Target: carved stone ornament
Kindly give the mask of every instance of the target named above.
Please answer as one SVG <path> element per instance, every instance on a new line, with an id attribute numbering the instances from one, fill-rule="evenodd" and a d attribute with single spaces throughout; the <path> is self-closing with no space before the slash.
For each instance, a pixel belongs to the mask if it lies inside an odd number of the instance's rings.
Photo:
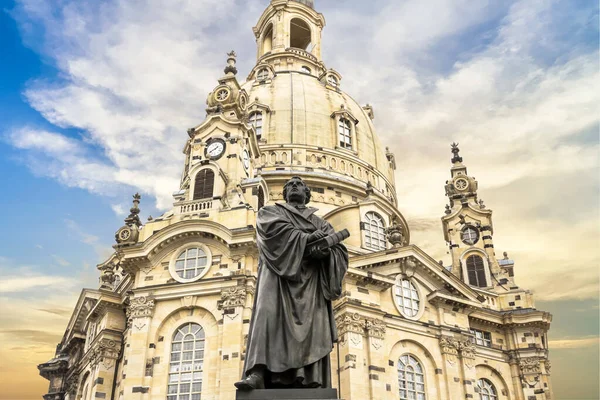
<path id="1" fill-rule="evenodd" d="M 79 380 L 80 375 L 78 373 L 74 373 L 68 377 L 65 384 L 65 390 L 67 394 L 75 395 L 77 391 Z"/>
<path id="2" fill-rule="evenodd" d="M 336 323 L 338 331 L 338 335 L 341 337 L 347 333 L 356 333 L 363 336 L 365 335 L 366 320 L 357 313 L 346 313 L 341 315 L 336 318 Z"/>
<path id="3" fill-rule="evenodd" d="M 527 357 L 529 358 L 524 358 L 520 360 L 519 364 L 521 370 L 523 374 L 537 374 L 541 373 L 540 359 L 537 357 Z"/>
<path id="4" fill-rule="evenodd" d="M 221 292 L 221 299 L 218 303 L 218 308 L 219 310 L 245 306 L 247 294 L 246 287 L 242 286 L 238 287 L 228 288 Z"/>
<path id="5" fill-rule="evenodd" d="M 551 372 L 551 364 L 550 360 L 546 359 L 548 360 L 545 360 L 545 369 L 547 374 L 550 374 Z"/>
<path id="6" fill-rule="evenodd" d="M 128 307 L 126 313 L 128 321 L 130 325 L 135 318 L 152 317 L 155 306 L 154 299 L 144 296 L 132 298 Z"/>
<path id="7" fill-rule="evenodd" d="M 451 337 L 446 337 L 442 336 L 439 340 L 440 344 L 441 352 L 446 355 L 446 359 L 449 364 L 454 364 L 457 362 L 459 353 L 460 345 L 459 341 Z"/>
<path id="8" fill-rule="evenodd" d="M 402 246 L 404 243 L 404 236 L 405 238 L 403 227 L 399 220 L 395 217 L 392 222 L 392 223 L 386 230 L 386 236 L 387 240 L 391 243 L 393 247 L 397 248 Z"/>
<path id="9" fill-rule="evenodd" d="M 120 344 L 113 340 L 109 339 L 101 339 L 90 351 L 90 365 L 95 366 L 101 362 L 106 369 L 111 369 L 115 364 L 117 358 L 121 349 Z"/>
<path id="10" fill-rule="evenodd" d="M 115 278 L 116 280 L 115 273 L 115 266 L 112 262 L 98 267 L 102 274 L 100 278 L 101 282 L 100 288 L 107 290 L 112 290 L 114 286 Z"/>
<path id="11" fill-rule="evenodd" d="M 381 339 L 385 339 L 386 327 L 385 323 L 381 320 L 374 319 L 366 320 L 366 326 L 367 332 L 369 337 Z"/>

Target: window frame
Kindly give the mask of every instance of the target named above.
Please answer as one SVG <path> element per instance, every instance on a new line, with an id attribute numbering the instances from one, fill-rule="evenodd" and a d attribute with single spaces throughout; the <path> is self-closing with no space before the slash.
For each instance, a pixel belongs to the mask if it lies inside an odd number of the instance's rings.
<path id="1" fill-rule="evenodd" d="M 465 225 L 462 230 L 461 228 L 460 235 L 460 239 L 464 244 L 472 246 L 476 244 L 479 240 L 480 238 L 480 234 L 478 230 L 475 226 L 471 225 Z M 473 240 L 471 237 L 468 239 L 472 239 L 472 242 L 470 241 L 465 240 L 464 236 L 467 231 L 473 231 L 475 235 L 475 237 Z"/>
<path id="2" fill-rule="evenodd" d="M 189 395 L 188 399 L 192 399 L 194 394 L 201 396 L 204 379 L 203 373 L 206 369 L 204 365 L 206 358 L 206 332 L 201 324 L 191 321 L 178 326 L 172 334 L 168 349 L 169 355 L 169 359 L 167 375 L 166 400 L 179 400 L 181 395 Z M 182 382 L 182 375 L 189 372 L 190 376 L 190 380 L 183 383 L 190 385 L 189 390 L 180 393 Z M 192 360 L 184 360 L 184 353 L 192 353 Z M 170 386 L 174 386 L 175 382 L 176 389 L 176 393 L 169 393 Z M 190 371 L 184 370 L 183 365 L 189 363 L 191 367 Z M 193 391 L 193 385 L 200 383 L 200 390 Z M 178 376 L 177 381 L 171 383 L 171 376 Z M 196 373 L 200 374 L 200 379 L 193 380 Z M 185 348 L 188 343 L 192 343 L 191 350 Z M 201 358 L 196 358 L 196 352 L 201 352 Z M 172 372 L 172 366 L 178 366 L 177 371 Z M 193 336 L 193 340 L 184 340 L 191 335 Z M 182 333 L 181 339 L 176 341 L 177 336 Z M 174 350 L 176 344 L 179 344 L 179 350 Z M 196 370 L 196 363 L 200 363 L 200 368 Z M 173 354 L 177 354 L 176 360 L 174 360 Z M 192 334 L 194 328 L 195 332 Z M 188 332 L 183 333 L 184 330 Z"/>
<path id="3" fill-rule="evenodd" d="M 169 265 L 169 271 L 172 278 L 181 283 L 187 283 L 194 282 L 199 280 L 206 275 L 211 268 L 212 264 L 212 254 L 209 248 L 204 243 L 196 242 L 187 243 L 187 244 L 176 249 L 173 253 L 170 260 Z M 192 278 L 184 278 L 179 275 L 176 270 L 176 262 L 180 259 L 180 255 L 188 250 L 194 248 L 199 248 L 205 253 L 206 257 L 206 261 L 205 268 L 197 275 Z"/>
<path id="4" fill-rule="evenodd" d="M 473 329 L 473 328 L 469 331 L 474 335 L 471 339 L 471 342 L 476 345 L 485 347 L 492 348 L 492 339 L 491 332 L 478 329 Z"/>
<path id="5" fill-rule="evenodd" d="M 255 110 L 251 111 L 248 117 L 248 123 L 254 128 L 257 140 L 261 140 L 262 138 L 263 129 L 264 125 L 264 114 L 262 110 Z M 251 118 L 258 115 L 261 117 L 259 118 L 254 118 L 254 120 Z M 260 122 L 260 124 L 258 127 L 258 122 Z"/>
<path id="6" fill-rule="evenodd" d="M 407 277 L 403 274 L 398 274 L 396 277 L 396 281 L 391 291 L 393 301 L 395 306 L 398 311 L 404 318 L 412 320 L 416 320 L 420 319 L 423 313 L 424 309 L 424 299 L 422 291 L 420 286 L 413 276 L 412 278 Z M 403 307 L 397 301 L 398 297 L 397 288 L 401 289 L 403 297 L 404 299 L 404 288 L 401 283 L 405 281 L 409 283 L 409 288 L 405 288 L 411 290 L 411 295 L 414 294 L 413 291 L 416 292 L 417 299 L 415 300 L 418 302 L 416 312 L 412 315 L 406 314 Z M 411 296 L 411 302 L 413 300 Z"/>
<path id="7" fill-rule="evenodd" d="M 397 361 L 397 367 L 398 395 L 400 400 L 406 400 L 411 399 L 408 395 L 409 391 L 415 393 L 414 400 L 427 400 L 427 389 L 425 369 L 422 362 L 417 357 L 411 353 L 405 353 L 400 356 Z M 411 360 L 419 367 L 419 372 L 415 371 L 414 366 Z M 412 373 L 414 377 L 412 381 L 409 380 L 407 376 Z M 422 385 L 422 390 L 417 390 L 417 385 Z M 401 372 L 405 373 L 404 376 L 401 380 Z M 409 388 L 411 382 L 413 384 L 413 389 Z M 421 382 L 418 381 L 418 376 L 421 376 Z M 403 388 L 402 381 L 405 384 Z M 402 360 L 406 357 L 406 361 Z M 404 369 L 400 368 L 404 365 Z M 403 397 L 402 391 L 404 391 L 404 395 Z"/>
<path id="8" fill-rule="evenodd" d="M 379 251 L 387 250 L 388 247 L 387 244 L 386 230 L 387 226 L 384 218 L 378 213 L 374 211 L 368 211 L 364 214 L 363 225 L 363 247 L 370 250 Z M 371 222 L 377 219 L 379 219 L 381 222 L 381 226 L 377 226 L 376 228 L 378 231 L 374 233 L 378 236 L 374 239 L 370 227 L 374 226 Z M 376 240 L 379 243 L 375 247 L 371 244 L 373 240 Z M 374 219 L 370 219 L 369 215 L 373 215 L 376 218 Z M 381 246 L 381 242 L 383 242 L 383 247 Z"/>
<path id="9" fill-rule="evenodd" d="M 466 277 L 469 285 L 477 287 L 482 288 L 488 287 L 488 280 L 486 274 L 486 265 L 482 256 L 478 254 L 472 254 L 465 258 Z M 472 271 L 470 269 L 470 264 L 469 260 L 473 260 Z M 481 264 L 477 264 L 475 256 L 480 260 Z M 472 281 L 471 277 L 471 271 L 473 274 L 474 279 L 475 277 L 475 282 Z M 483 282 L 480 281 L 483 279 Z"/>
<path id="10" fill-rule="evenodd" d="M 480 400 L 499 400 L 498 391 L 493 383 L 489 380 L 485 378 L 479 378 L 477 381 L 477 387 L 479 390 L 479 396 Z M 491 389 L 492 393 L 490 395 L 489 391 Z M 487 393 L 482 392 L 485 390 Z"/>
<path id="11" fill-rule="evenodd" d="M 341 115 L 337 120 L 337 124 L 338 146 L 342 149 L 350 151 L 354 151 L 354 124 L 347 118 Z"/>
<path id="12" fill-rule="evenodd" d="M 194 184 L 193 191 L 191 191 L 191 200 L 194 201 L 206 200 L 213 199 L 215 191 L 216 181 L 216 173 L 213 169 L 209 167 L 205 167 L 200 169 L 194 174 L 193 183 Z M 200 173 L 208 174 L 209 172 L 212 173 L 212 179 L 213 177 L 212 186 L 212 192 L 210 197 L 203 197 L 195 198 L 198 190 L 198 186 L 197 188 L 199 175 Z M 203 194 L 207 191 L 203 188 Z M 223 155 L 225 152 L 223 150 Z"/>

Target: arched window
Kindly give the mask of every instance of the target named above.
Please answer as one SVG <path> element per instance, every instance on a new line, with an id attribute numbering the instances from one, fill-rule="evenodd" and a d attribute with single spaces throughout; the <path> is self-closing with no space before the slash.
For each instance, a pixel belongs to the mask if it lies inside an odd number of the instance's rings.
<path id="1" fill-rule="evenodd" d="M 426 400 L 425 389 L 425 385 L 423 369 L 421 365 L 416 358 L 408 354 L 402 356 L 398 361 L 398 372 L 399 394 L 400 400 Z"/>
<path id="2" fill-rule="evenodd" d="M 364 222 L 365 238 L 365 243 L 366 247 L 376 250 L 383 250 L 387 248 L 387 243 L 386 239 L 385 226 L 383 219 L 377 214 L 373 212 L 368 212 L 365 217 L 366 221 Z"/>
<path id="3" fill-rule="evenodd" d="M 397 280 L 394 290 L 396 303 L 401 313 L 407 317 L 414 317 L 418 314 L 420 307 L 419 293 L 413 283 L 407 279 L 403 279 L 399 277 Z"/>
<path id="4" fill-rule="evenodd" d="M 301 69 L 302 72 L 309 74 L 311 73 L 311 69 L 310 68 L 306 66 L 302 66 Z"/>
<path id="5" fill-rule="evenodd" d="M 340 118 L 338 125 L 338 131 L 339 141 L 340 147 L 352 150 L 352 129 L 350 121 L 344 118 Z"/>
<path id="6" fill-rule="evenodd" d="M 295 18 L 290 21 L 290 47 L 294 48 L 298 48 L 303 50 L 307 50 L 311 42 L 312 38 L 311 32 L 310 28 L 307 23 L 302 20 L 303 19 Z"/>
<path id="7" fill-rule="evenodd" d="M 479 396 L 480 400 L 497 400 L 498 398 L 497 392 L 495 386 L 488 380 L 484 378 L 479 379 L 477 385 L 479 389 Z"/>
<path id="8" fill-rule="evenodd" d="M 214 180 L 215 175 L 213 171 L 209 168 L 205 168 L 196 174 L 194 189 L 194 194 L 193 199 L 195 200 L 213 198 Z"/>
<path id="9" fill-rule="evenodd" d="M 272 50 L 273 42 L 273 26 L 271 23 L 267 29 L 263 37 L 263 42 L 262 53 L 263 55 L 271 51 Z"/>
<path id="10" fill-rule="evenodd" d="M 205 342 L 205 334 L 203 328 L 199 325 L 195 323 L 187 323 L 176 330 L 173 336 L 170 358 L 167 400 L 200 400 L 201 396 L 203 375 L 203 365 Z"/>
<path id="11" fill-rule="evenodd" d="M 485 268 L 483 260 L 479 255 L 472 255 L 467 258 L 466 263 L 469 284 L 474 286 L 481 287 L 487 287 L 485 272 Z"/>
<path id="12" fill-rule="evenodd" d="M 263 119 L 263 117 L 262 112 L 257 111 L 250 114 L 249 119 L 249 123 L 255 128 L 256 134 L 257 139 L 260 139 L 262 135 Z"/>

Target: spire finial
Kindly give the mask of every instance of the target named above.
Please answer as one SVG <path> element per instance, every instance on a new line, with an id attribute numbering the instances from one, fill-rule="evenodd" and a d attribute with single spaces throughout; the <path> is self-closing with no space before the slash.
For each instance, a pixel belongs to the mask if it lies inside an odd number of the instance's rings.
<path id="1" fill-rule="evenodd" d="M 453 157 L 451 161 L 453 163 L 458 163 L 463 161 L 462 157 L 459 156 L 459 152 L 460 150 L 458 146 L 460 144 L 453 142 L 451 145 L 451 152 L 453 153 Z"/>
<path id="2" fill-rule="evenodd" d="M 236 54 L 234 50 L 230 51 L 232 52 L 227 53 L 228 56 L 227 61 L 227 65 L 224 70 L 225 74 L 227 74 L 236 75 L 238 71 L 236 67 L 236 58 L 237 58 Z"/>
<path id="3" fill-rule="evenodd" d="M 140 203 L 141 197 L 139 193 L 136 193 L 133 197 L 133 205 L 131 209 L 130 210 L 130 214 L 125 220 L 125 224 L 129 226 L 135 225 L 139 227 L 140 226 L 142 225 L 138 214 L 140 213 L 139 205 Z"/>

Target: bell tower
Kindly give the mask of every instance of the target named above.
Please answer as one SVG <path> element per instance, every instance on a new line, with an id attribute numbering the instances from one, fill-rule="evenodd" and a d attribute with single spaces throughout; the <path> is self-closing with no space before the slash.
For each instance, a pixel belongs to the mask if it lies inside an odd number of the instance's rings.
<path id="1" fill-rule="evenodd" d="M 460 150 L 457 143 L 452 143 L 451 148 L 452 156 L 451 179 L 446 181 L 445 190 L 449 200 L 442 221 L 445 239 L 449 246 L 452 257 L 452 263 L 451 272 L 469 285 L 485 289 L 492 289 L 498 284 L 497 277 L 501 269 L 495 257 L 493 237 L 492 211 L 486 208 L 482 200 L 478 199 L 478 183 L 474 177 L 468 175 L 467 168 L 463 163 L 463 159 L 459 154 Z"/>
<path id="2" fill-rule="evenodd" d="M 323 15 L 314 10 L 314 0 L 272 0 L 253 29 L 257 44 L 257 56 L 258 64 L 265 63 L 271 66 L 274 71 L 301 69 L 300 63 L 296 62 L 300 58 L 304 67 L 315 71 L 319 71 L 324 68 L 321 59 L 321 40 L 322 30 L 325 25 L 325 19 Z M 312 65 L 306 66 L 307 62 Z"/>

